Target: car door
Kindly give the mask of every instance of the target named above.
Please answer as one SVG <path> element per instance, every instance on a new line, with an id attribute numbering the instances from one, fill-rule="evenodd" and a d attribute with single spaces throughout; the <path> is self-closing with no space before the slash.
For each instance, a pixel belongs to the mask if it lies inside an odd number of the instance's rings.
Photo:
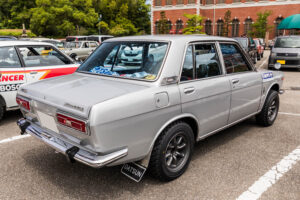
<path id="1" fill-rule="evenodd" d="M 21 64 L 19 57 L 16 50 L 14 46 L 10 46 L 8 47 L 0 47 L 0 98 L 2 97 L 4 100 L 6 104 L 6 108 L 10 109 L 9 108 L 17 106 L 16 99 L 16 94 L 18 89 L 20 85 L 26 83 L 26 80 L 24 68 Z"/>
<path id="2" fill-rule="evenodd" d="M 251 115 L 257 112 L 259 107 L 262 90 L 262 78 L 260 74 L 252 67 L 249 61 L 237 43 L 220 43 L 220 48 L 222 53 L 227 76 L 229 78 L 231 86 L 231 104 L 229 120 L 228 124 L 235 122 Z"/>
<path id="3" fill-rule="evenodd" d="M 22 58 L 22 62 L 24 63 L 26 74 L 26 79 L 28 83 L 29 83 L 44 79 L 73 73 L 77 69 L 78 65 L 73 63 L 74 62 L 65 56 L 58 50 L 52 46 L 44 45 L 34 46 L 36 45 L 30 45 L 28 46 L 22 46 L 18 47 L 18 49 Z"/>
<path id="4" fill-rule="evenodd" d="M 216 44 L 212 42 L 208 43 L 198 43 L 189 45 L 187 49 L 181 75 L 179 87 L 181 95 L 182 107 L 182 113 L 189 113 L 195 116 L 198 120 L 200 129 L 199 132 L 199 137 L 202 137 L 214 131 L 219 128 L 226 126 L 228 121 L 230 105 L 231 86 L 227 76 L 225 76 L 219 57 Z"/>

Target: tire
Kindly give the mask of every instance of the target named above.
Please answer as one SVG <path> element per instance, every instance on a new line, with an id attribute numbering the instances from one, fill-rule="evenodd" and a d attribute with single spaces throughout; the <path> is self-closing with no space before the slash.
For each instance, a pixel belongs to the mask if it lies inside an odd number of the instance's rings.
<path id="1" fill-rule="evenodd" d="M 255 55 L 253 63 L 256 64 L 257 62 L 257 55 Z"/>
<path id="2" fill-rule="evenodd" d="M 5 107 L 1 105 L 0 106 L 0 122 L 2 119 L 5 111 Z"/>
<path id="3" fill-rule="evenodd" d="M 188 166 L 190 161 L 194 146 L 194 136 L 193 131 L 190 126 L 186 123 L 181 121 L 177 121 L 172 124 L 165 129 L 157 139 L 153 148 L 150 160 L 149 167 L 149 171 L 152 176 L 162 181 L 170 181 L 176 179 L 184 173 Z"/>
<path id="4" fill-rule="evenodd" d="M 257 60 L 261 60 L 261 56 L 258 52 L 257 56 Z"/>
<path id="5" fill-rule="evenodd" d="M 71 54 L 70 57 L 75 60 L 75 59 L 77 55 L 75 54 Z"/>
<path id="6" fill-rule="evenodd" d="M 264 56 L 264 51 L 261 55 L 261 58 L 265 57 Z"/>
<path id="7" fill-rule="evenodd" d="M 270 126 L 273 124 L 277 117 L 279 108 L 279 97 L 278 92 L 274 90 L 270 90 L 270 91 L 267 97 L 264 105 L 260 113 L 256 115 L 256 122 L 260 125 L 266 127 Z"/>

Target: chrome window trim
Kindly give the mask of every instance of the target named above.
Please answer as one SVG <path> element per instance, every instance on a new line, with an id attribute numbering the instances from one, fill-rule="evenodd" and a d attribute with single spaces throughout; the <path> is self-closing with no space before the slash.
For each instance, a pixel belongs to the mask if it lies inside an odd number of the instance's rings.
<path id="1" fill-rule="evenodd" d="M 220 52 L 221 50 L 221 44 L 232 44 L 237 46 L 240 51 L 246 59 L 247 64 L 250 66 L 251 70 L 242 72 L 230 73 L 229 75 L 227 72 L 224 60 L 223 53 L 222 54 L 222 59 L 224 67 L 226 74 L 226 76 L 230 76 L 238 74 L 242 74 L 246 73 L 257 72 L 256 68 L 254 67 L 252 62 L 249 62 L 250 57 L 246 53 L 241 47 L 238 42 L 226 41 L 221 41 L 219 42 Z"/>
<path id="2" fill-rule="evenodd" d="M 223 59 L 223 55 L 221 59 L 221 55 L 218 49 L 218 42 L 220 41 L 214 41 L 208 40 L 210 41 L 196 41 L 188 42 L 185 46 L 185 50 L 182 61 L 180 69 L 178 84 L 187 83 L 198 81 L 206 80 L 216 78 L 223 77 L 226 75 L 224 69 L 223 69 L 221 60 Z M 219 60 L 221 72 L 221 74 L 216 76 L 208 77 L 203 78 L 195 79 L 196 68 L 195 67 L 195 59 L 194 52 L 196 43 L 197 44 L 208 44 L 206 43 L 210 44 L 214 44 L 217 51 L 216 53 L 217 53 Z M 181 78 L 183 67 L 187 50 L 190 45 L 192 45 L 193 49 L 193 80 L 183 81 L 180 80 Z"/>

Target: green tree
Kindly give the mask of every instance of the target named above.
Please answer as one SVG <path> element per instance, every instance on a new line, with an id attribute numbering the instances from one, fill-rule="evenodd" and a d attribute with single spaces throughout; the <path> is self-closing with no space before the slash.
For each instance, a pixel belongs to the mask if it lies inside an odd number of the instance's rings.
<path id="1" fill-rule="evenodd" d="M 101 21 L 97 25 L 98 29 L 100 28 L 101 34 L 109 34 L 117 36 L 129 35 L 150 33 L 150 17 L 149 13 L 150 9 L 149 5 L 146 5 L 146 0 L 94 0 L 94 4 L 98 15 L 102 15 Z"/>
<path id="2" fill-rule="evenodd" d="M 15 0 L 0 0 L 0 28 L 22 28 L 22 24 L 24 23 L 27 28 L 29 27 L 30 17 L 30 9 L 36 6 L 35 1 L 23 0 L 25 1 Z"/>
<path id="3" fill-rule="evenodd" d="M 223 34 L 223 36 L 228 37 L 230 24 L 231 22 L 231 12 L 232 11 L 228 10 L 225 12 L 224 19 Z"/>
<path id="4" fill-rule="evenodd" d="M 188 19 L 187 22 L 187 26 L 183 29 L 183 33 L 186 34 L 203 34 L 202 30 L 203 26 L 201 25 L 202 23 L 203 17 L 201 15 L 193 14 L 184 14 L 184 16 Z"/>
<path id="5" fill-rule="evenodd" d="M 92 5 L 92 0 L 36 0 L 36 7 L 31 9 L 31 13 L 30 26 L 31 31 L 37 35 L 50 36 L 56 37 L 60 36 L 64 36 L 76 33 L 76 29 L 78 30 L 87 28 L 92 27 L 97 23 L 97 15 Z"/>
<path id="6" fill-rule="evenodd" d="M 253 37 L 264 38 L 265 38 L 265 36 L 266 32 L 270 30 L 273 26 L 267 24 L 268 20 L 268 18 L 272 13 L 272 11 L 268 11 L 268 10 L 266 11 L 257 13 L 258 19 L 252 25 L 252 29 L 254 30 L 250 33 Z"/>
<path id="7" fill-rule="evenodd" d="M 167 19 L 164 11 L 160 12 L 160 18 L 158 22 L 158 33 L 161 34 L 168 34 L 169 32 L 169 28 L 168 21 Z"/>

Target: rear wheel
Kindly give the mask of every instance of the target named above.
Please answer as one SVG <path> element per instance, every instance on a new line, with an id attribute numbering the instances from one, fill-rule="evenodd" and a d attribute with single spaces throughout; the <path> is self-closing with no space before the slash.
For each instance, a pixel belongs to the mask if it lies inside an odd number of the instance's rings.
<path id="1" fill-rule="evenodd" d="M 276 120 L 279 108 L 279 96 L 277 91 L 273 90 L 271 90 L 267 97 L 267 98 L 261 112 L 256 116 L 256 120 L 258 124 L 266 127 L 271 126 L 274 122 Z"/>
<path id="2" fill-rule="evenodd" d="M 257 62 L 257 54 L 255 54 L 255 56 L 253 60 L 254 64 L 258 63 Z"/>
<path id="3" fill-rule="evenodd" d="M 162 181 L 169 181 L 173 180 L 177 178 L 183 174 L 187 168 L 189 164 L 193 150 L 194 144 L 194 135 L 192 130 L 190 126 L 184 122 L 178 121 L 169 126 L 165 131 L 160 135 L 155 143 L 151 156 L 149 168 L 151 175 L 158 179 Z"/>
<path id="4" fill-rule="evenodd" d="M 258 52 L 257 55 L 257 60 L 261 60 L 261 56 Z"/>

